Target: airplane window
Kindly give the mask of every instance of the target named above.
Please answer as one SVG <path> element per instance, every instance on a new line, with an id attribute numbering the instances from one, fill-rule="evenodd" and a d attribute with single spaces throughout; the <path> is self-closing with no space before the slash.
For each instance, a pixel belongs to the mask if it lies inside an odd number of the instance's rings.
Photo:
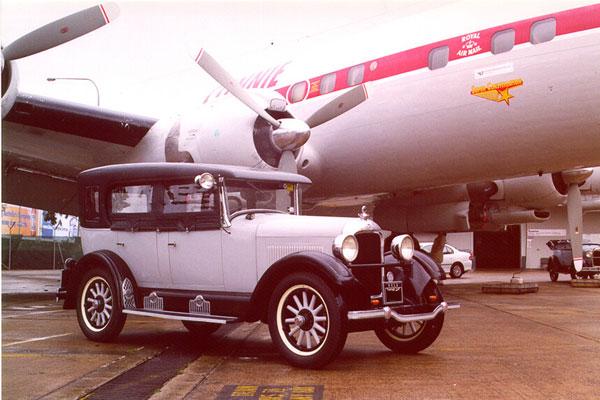
<path id="1" fill-rule="evenodd" d="M 303 100 L 306 96 L 308 89 L 308 84 L 306 81 L 302 81 L 297 83 L 292 86 L 289 92 L 289 100 L 292 104 L 293 103 Z"/>
<path id="2" fill-rule="evenodd" d="M 492 38 L 492 53 L 497 54 L 510 51 L 513 47 L 515 42 L 515 29 L 507 29 L 495 33 Z"/>
<path id="3" fill-rule="evenodd" d="M 361 64 L 353 67 L 349 70 L 347 82 L 348 86 L 352 86 L 360 84 L 363 81 L 364 77 L 364 65 Z"/>
<path id="4" fill-rule="evenodd" d="M 435 48 L 430 51 L 429 56 L 428 65 L 431 70 L 433 70 L 445 67 L 447 65 L 449 57 L 449 46 L 443 46 L 441 47 Z"/>
<path id="5" fill-rule="evenodd" d="M 320 87 L 320 93 L 323 94 L 329 93 L 333 91 L 335 87 L 336 81 L 336 76 L 335 72 L 330 74 L 326 75 L 321 78 Z"/>
<path id="6" fill-rule="evenodd" d="M 551 40 L 555 37 L 556 33 L 556 21 L 554 18 L 550 18 L 540 21 L 538 21 L 532 24 L 530 34 L 530 43 L 535 44 L 546 42 Z"/>

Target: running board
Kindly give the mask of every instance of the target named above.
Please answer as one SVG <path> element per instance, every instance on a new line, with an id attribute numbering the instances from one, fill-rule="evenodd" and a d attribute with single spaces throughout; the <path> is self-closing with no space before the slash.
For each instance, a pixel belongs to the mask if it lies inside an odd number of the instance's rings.
<path id="1" fill-rule="evenodd" d="M 219 324 L 224 324 L 238 322 L 238 318 L 234 317 L 211 315 L 196 315 L 187 313 L 159 310 L 128 309 L 123 309 L 122 312 L 126 314 L 153 317 L 167 319 L 178 320 Z"/>

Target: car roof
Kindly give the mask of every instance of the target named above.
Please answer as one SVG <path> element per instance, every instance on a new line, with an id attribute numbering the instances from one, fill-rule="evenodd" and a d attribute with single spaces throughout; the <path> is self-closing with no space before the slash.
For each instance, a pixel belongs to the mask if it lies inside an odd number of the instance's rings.
<path id="1" fill-rule="evenodd" d="M 123 181 L 141 181 L 146 180 L 187 179 L 193 181 L 195 176 L 208 172 L 215 176 L 233 179 L 308 184 L 312 183 L 310 179 L 302 175 L 265 169 L 259 169 L 229 165 L 190 163 L 137 163 L 109 165 L 85 170 L 78 175 L 78 183 L 86 185 L 100 185 Z"/>

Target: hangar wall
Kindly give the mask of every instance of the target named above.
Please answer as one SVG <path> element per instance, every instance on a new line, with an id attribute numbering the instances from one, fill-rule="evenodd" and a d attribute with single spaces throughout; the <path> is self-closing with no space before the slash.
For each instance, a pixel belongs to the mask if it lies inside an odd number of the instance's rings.
<path id="1" fill-rule="evenodd" d="M 531 224 L 526 224 L 523 229 L 525 234 L 522 235 L 522 249 L 525 248 L 526 264 L 526 268 L 541 268 L 541 258 L 546 258 L 552 256 L 552 251 L 546 246 L 546 242 L 553 239 L 566 239 L 567 222 L 566 207 L 558 207 L 551 210 L 551 219 L 543 223 Z M 600 243 L 600 211 L 585 213 L 583 219 L 583 243 L 589 242 Z"/>

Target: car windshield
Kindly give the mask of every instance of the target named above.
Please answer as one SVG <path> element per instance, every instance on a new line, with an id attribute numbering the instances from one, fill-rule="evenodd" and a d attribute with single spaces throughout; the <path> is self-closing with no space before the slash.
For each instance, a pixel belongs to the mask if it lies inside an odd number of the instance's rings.
<path id="1" fill-rule="evenodd" d="M 236 181 L 227 181 L 227 198 L 230 215 L 248 210 L 270 210 L 289 213 L 294 205 L 294 195 L 295 185 L 281 182 L 258 182 Z"/>

